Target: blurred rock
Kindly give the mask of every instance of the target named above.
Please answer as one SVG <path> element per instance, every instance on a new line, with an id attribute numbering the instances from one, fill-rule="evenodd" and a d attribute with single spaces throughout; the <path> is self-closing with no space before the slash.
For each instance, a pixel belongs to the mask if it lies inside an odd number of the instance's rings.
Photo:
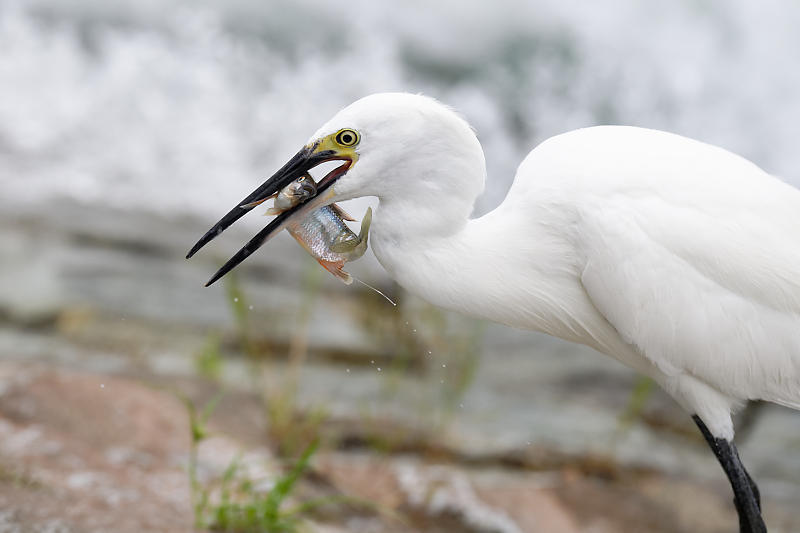
<path id="1" fill-rule="evenodd" d="M 116 510 L 140 501 L 156 518 L 146 527 L 181 528 L 191 523 L 184 466 L 188 447 L 185 408 L 167 391 L 178 386 L 195 390 L 198 354 L 212 346 L 221 362 L 219 380 L 231 391 L 219 407 L 221 435 L 205 443 L 201 453 L 203 474 L 213 479 L 240 447 L 246 450 L 251 464 L 267 461 L 277 446 L 263 405 L 292 389 L 288 415 L 325 412 L 322 431 L 348 452 L 320 453 L 320 470 L 332 485 L 325 490 L 371 499 L 408 517 L 415 531 L 641 531 L 724 531 L 734 517 L 726 482 L 688 417 L 662 391 L 654 390 L 637 419 L 626 428 L 618 420 L 629 404 L 636 376 L 624 367 L 589 350 L 540 335 L 476 322 L 443 312 L 402 294 L 398 308 L 355 286 L 346 287 L 328 276 L 290 239 L 277 240 L 237 270 L 248 331 L 243 335 L 224 284 L 205 290 L 201 285 L 219 264 L 213 257 L 224 259 L 250 236 L 236 228 L 190 262 L 183 259 L 184 250 L 206 229 L 203 221 L 93 208 L 90 219 L 83 216 L 86 206 L 64 202 L 43 214 L 17 205 L 0 210 L 0 461 L 0 498 L 16 512 L 7 519 L 26 527 L 61 519 L 65 527 L 92 530 L 108 527 Z M 795 412 L 767 405 L 753 417 L 753 438 L 739 442 L 741 453 L 762 488 L 768 522 L 789 531 L 800 529 L 791 511 L 800 494 Z M 379 513 L 341 509 L 314 521 L 319 528 L 334 531 L 407 531 Z M 434 508 L 409 489 L 412 476 L 446 503 Z M 121 514 L 120 532 L 144 527 L 143 518 Z M 130 380 L 135 375 L 167 388 L 159 392 Z M 247 343 L 253 343 L 260 365 L 254 365 Z M 311 483 L 303 485 L 312 493 L 323 490 Z M 160 525 L 160 513 L 174 517 Z M 375 447 L 389 455 L 373 456 Z"/>

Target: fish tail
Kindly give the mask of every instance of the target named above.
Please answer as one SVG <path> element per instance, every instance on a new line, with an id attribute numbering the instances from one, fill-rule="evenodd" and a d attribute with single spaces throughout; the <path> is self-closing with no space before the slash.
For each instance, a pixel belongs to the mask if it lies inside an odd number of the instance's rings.
<path id="1" fill-rule="evenodd" d="M 372 212 L 370 206 L 362 219 L 361 229 L 359 235 L 357 236 L 349 230 L 339 235 L 330 247 L 333 252 L 347 255 L 347 260 L 353 260 L 361 257 L 366 252 L 369 229 L 371 224 Z"/>
<path id="2" fill-rule="evenodd" d="M 347 272 L 343 270 L 344 262 L 336 262 L 326 261 L 321 259 L 317 259 L 318 263 L 322 266 L 332 274 L 339 279 L 344 283 L 348 285 L 352 284 L 353 280 L 352 276 Z"/>
<path id="3" fill-rule="evenodd" d="M 365 243 L 367 242 L 372 218 L 372 210 L 369 206 L 362 220 L 361 225 L 361 229 L 359 235 L 359 240 Z"/>
<path id="4" fill-rule="evenodd" d="M 358 243 L 354 250 L 354 259 L 363 256 L 367 249 L 369 232 L 372 218 L 372 210 L 369 206 L 361 222 L 361 228 L 358 237 Z"/>

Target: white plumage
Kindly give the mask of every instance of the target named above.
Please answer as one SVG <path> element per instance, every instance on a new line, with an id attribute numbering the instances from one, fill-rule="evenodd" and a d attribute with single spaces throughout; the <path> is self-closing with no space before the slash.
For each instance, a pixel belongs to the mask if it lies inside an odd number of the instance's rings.
<path id="1" fill-rule="evenodd" d="M 326 203 L 363 196 L 380 198 L 372 226 L 372 247 L 381 264 L 406 289 L 435 304 L 513 326 L 537 330 L 592 347 L 653 378 L 691 414 L 730 480 L 742 532 L 765 533 L 758 488 L 740 461 L 733 439 L 732 411 L 747 400 L 761 399 L 800 409 L 800 192 L 728 151 L 675 135 L 641 128 L 609 126 L 582 129 L 550 138 L 532 151 L 521 164 L 508 195 L 499 207 L 481 218 L 468 219 L 485 179 L 485 161 L 478 139 L 463 118 L 433 99 L 410 94 L 379 94 L 363 98 L 339 112 L 286 165 L 227 214 L 194 245 L 189 256 L 221 232 L 251 208 L 321 162 L 337 160 L 346 162 L 320 180 L 315 197 L 281 214 L 248 243 L 211 278 L 210 284 L 232 269 L 288 223 Z"/>
<path id="2" fill-rule="evenodd" d="M 483 217 L 467 220 L 475 199 L 482 189 L 485 172 L 483 153 L 473 131 L 455 113 L 431 99 L 403 94 L 370 95 L 343 110 L 311 138 L 316 139 L 346 126 L 362 132 L 359 162 L 334 186 L 337 200 L 373 194 L 381 199 L 373 222 L 372 245 L 379 262 L 408 290 L 436 304 L 517 327 L 533 329 L 593 347 L 653 378 L 691 413 L 701 416 L 716 437 L 732 439 L 731 411 L 744 400 L 762 399 L 800 409 L 800 191 L 763 172 L 750 162 L 722 149 L 672 134 L 640 128 L 609 126 L 587 128 L 552 137 L 533 150 L 520 166 L 511 189 L 501 205 Z"/>

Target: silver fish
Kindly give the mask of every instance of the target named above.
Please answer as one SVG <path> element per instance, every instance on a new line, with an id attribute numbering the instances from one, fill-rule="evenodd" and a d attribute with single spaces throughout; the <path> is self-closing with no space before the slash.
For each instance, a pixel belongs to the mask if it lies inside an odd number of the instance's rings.
<path id="1" fill-rule="evenodd" d="M 346 225 L 344 220 L 355 220 L 336 204 L 331 204 L 312 211 L 306 218 L 288 224 L 286 229 L 323 267 L 346 284 L 352 283 L 352 276 L 342 269 L 345 263 L 359 258 L 365 254 L 368 244 L 368 235 L 373 211 L 369 207 L 362 220 L 360 233 L 357 235 Z M 304 175 L 285 187 L 275 198 L 273 207 L 268 210 L 266 214 L 278 214 L 300 203 L 316 193 L 316 185 L 310 176 Z"/>
<path id="2" fill-rule="evenodd" d="M 316 194 L 316 184 L 310 175 L 305 174 L 294 181 L 278 192 L 274 200 L 273 207 L 266 211 L 266 215 L 276 215 L 298 204 L 302 201 Z"/>
<path id="3" fill-rule="evenodd" d="M 327 270 L 346 284 L 352 283 L 352 276 L 342 269 L 345 263 L 359 258 L 366 252 L 368 244 L 368 236 L 372 215 L 372 209 L 368 208 L 362 220 L 358 236 L 345 224 L 342 210 L 337 205 L 333 204 L 315 210 L 307 218 L 286 226 L 289 233 Z"/>

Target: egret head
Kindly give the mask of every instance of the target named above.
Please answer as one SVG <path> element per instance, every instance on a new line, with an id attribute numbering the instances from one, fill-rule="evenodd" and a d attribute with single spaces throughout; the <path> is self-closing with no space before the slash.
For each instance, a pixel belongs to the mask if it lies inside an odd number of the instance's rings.
<path id="1" fill-rule="evenodd" d="M 335 188 L 336 199 L 341 200 L 364 196 L 375 196 L 387 200 L 396 200 L 407 197 L 420 198 L 434 192 L 458 196 L 468 195 L 472 200 L 482 191 L 485 165 L 479 142 L 467 122 L 451 109 L 429 97 L 404 93 L 381 93 L 365 97 L 344 108 L 318 130 L 309 140 L 309 145 L 320 142 L 320 147 L 329 146 L 345 157 L 356 157 L 348 170 L 338 178 Z M 337 141 L 353 139 L 355 143 L 349 147 L 342 147 Z"/>
<path id="2" fill-rule="evenodd" d="M 232 209 L 197 242 L 187 256 L 191 256 L 256 205 L 270 198 L 293 181 L 320 164 L 333 161 L 342 162 L 318 181 L 316 195 L 280 214 L 223 267 L 213 281 L 231 269 L 285 226 L 292 217 L 304 217 L 313 210 L 333 202 L 365 196 L 377 196 L 382 202 L 411 205 L 427 203 L 427 213 L 434 213 L 446 206 L 456 212 L 445 219 L 466 219 L 483 187 L 485 168 L 483 153 L 475 134 L 464 119 L 447 107 L 431 98 L 403 93 L 382 93 L 365 97 L 344 108 L 318 130 L 300 150 L 278 171 Z M 425 217 L 425 210 L 417 216 Z"/>

